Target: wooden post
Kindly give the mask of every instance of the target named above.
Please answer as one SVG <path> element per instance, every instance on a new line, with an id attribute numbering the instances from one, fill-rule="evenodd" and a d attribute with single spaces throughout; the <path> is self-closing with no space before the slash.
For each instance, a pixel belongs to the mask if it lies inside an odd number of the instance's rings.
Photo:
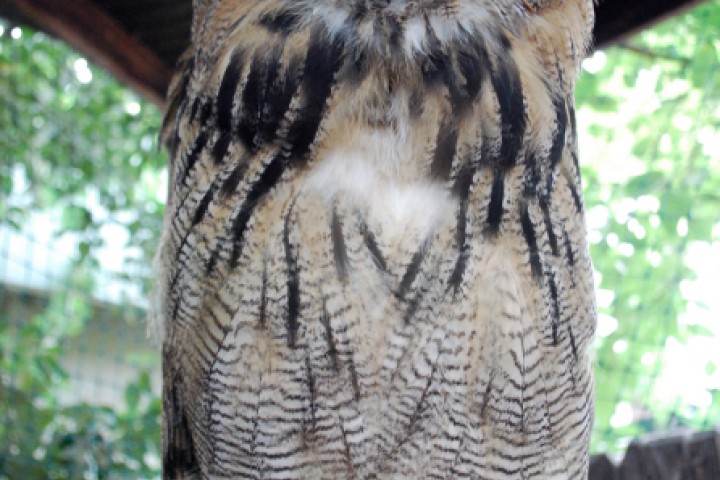
<path id="1" fill-rule="evenodd" d="M 720 431 L 709 431 L 711 432 L 695 433 L 683 432 L 655 434 L 633 442 L 629 446 L 621 463 L 617 466 L 604 455 L 592 457 L 589 480 L 720 480 Z"/>

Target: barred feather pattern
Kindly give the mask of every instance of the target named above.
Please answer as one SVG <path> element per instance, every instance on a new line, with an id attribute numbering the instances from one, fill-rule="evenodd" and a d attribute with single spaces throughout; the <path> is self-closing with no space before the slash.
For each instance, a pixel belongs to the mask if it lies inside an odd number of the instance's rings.
<path id="1" fill-rule="evenodd" d="M 153 325 L 163 343 L 163 474 L 165 479 L 586 479 L 594 390 L 588 350 L 594 334 L 596 315 L 581 196 L 572 93 L 593 21 L 593 0 L 194 0 L 193 45 L 178 65 L 162 135 L 171 155 L 170 191 L 159 255 L 159 300 Z"/>

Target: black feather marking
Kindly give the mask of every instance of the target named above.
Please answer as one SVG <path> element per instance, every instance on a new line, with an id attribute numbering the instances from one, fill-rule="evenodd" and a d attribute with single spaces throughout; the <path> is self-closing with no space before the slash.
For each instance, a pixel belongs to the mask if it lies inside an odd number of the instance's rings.
<path id="1" fill-rule="evenodd" d="M 481 405 L 479 414 L 482 419 L 485 415 L 485 413 L 489 404 L 493 387 L 494 376 L 494 372 L 491 371 L 485 391 L 483 396 L 483 400 Z"/>
<path id="2" fill-rule="evenodd" d="M 179 248 L 177 250 L 175 258 L 173 275 L 169 283 L 168 292 L 176 292 L 176 288 L 180 283 L 182 275 L 186 266 L 183 256 L 188 254 L 184 250 L 190 232 L 187 232 L 184 237 Z M 179 297 L 175 294 L 172 300 L 175 301 L 172 312 L 169 318 L 174 320 L 177 318 L 177 314 L 184 297 Z"/>
<path id="3" fill-rule="evenodd" d="M 427 379 L 413 410 L 408 419 L 407 423 L 402 430 L 397 435 L 394 449 L 401 448 L 415 435 L 423 431 L 422 422 L 426 417 L 426 413 L 430 407 L 427 403 L 428 398 L 437 366 L 434 362 L 429 376 Z"/>
<path id="4" fill-rule="evenodd" d="M 193 104 L 191 115 L 191 119 L 201 126 L 207 125 L 209 120 L 213 113 L 213 105 L 211 102 L 203 101 L 201 99 L 197 99 Z M 232 106 L 232 99 L 231 97 L 229 107 L 230 109 Z"/>
<path id="5" fill-rule="evenodd" d="M 223 182 L 221 188 L 221 195 L 224 199 L 235 192 L 248 167 L 248 163 L 245 159 L 241 159 L 234 167 L 231 173 Z"/>
<path id="6" fill-rule="evenodd" d="M 483 68 L 488 69 L 489 63 L 484 47 L 478 40 L 471 48 L 461 48 L 457 50 L 457 62 L 459 73 L 463 76 L 464 82 L 464 94 L 465 100 L 469 103 L 473 101 L 479 93 L 484 75 Z"/>
<path id="7" fill-rule="evenodd" d="M 446 180 L 450 175 L 452 168 L 452 163 L 456 152 L 458 137 L 458 131 L 454 122 L 448 121 L 439 128 L 436 141 L 436 146 L 431 167 L 431 175 L 438 180 Z"/>
<path id="8" fill-rule="evenodd" d="M 556 281 L 554 272 L 549 277 L 549 281 L 548 281 L 551 299 L 551 305 L 553 318 L 552 319 L 552 335 L 553 345 L 556 346 L 558 345 L 558 329 L 560 321 L 560 311 L 557 287 Z"/>
<path id="9" fill-rule="evenodd" d="M 170 123 L 173 123 L 172 134 L 166 138 L 166 146 L 168 149 L 170 161 L 174 161 L 179 143 L 179 138 L 180 122 L 176 120 L 182 117 L 187 108 L 189 100 L 188 95 L 188 87 L 192 69 L 194 68 L 194 59 L 192 58 L 185 61 L 178 61 L 176 68 L 178 72 L 183 72 L 181 78 L 181 83 L 179 87 L 176 91 L 171 93 L 170 103 L 167 109 L 160 129 L 161 135 L 161 140 L 164 136 L 163 134 L 169 127 Z"/>
<path id="10" fill-rule="evenodd" d="M 281 121 L 286 115 L 293 97 L 296 93 L 299 85 L 298 80 L 298 74 L 301 70 L 301 64 L 302 60 L 298 57 L 294 57 L 290 60 L 284 76 L 280 74 L 280 56 L 273 57 L 273 61 L 269 66 L 267 78 L 267 85 L 268 93 L 265 98 L 261 117 L 256 136 L 255 143 L 259 147 L 275 138 Z"/>
<path id="11" fill-rule="evenodd" d="M 561 160 L 565 145 L 565 139 L 568 116 L 567 117 L 566 105 L 564 101 L 560 100 L 555 100 L 556 120 L 556 128 L 553 136 L 552 145 L 549 154 L 549 161 L 551 171 L 547 178 L 547 194 L 549 195 L 552 190 L 553 181 L 554 177 L 553 172 Z"/>
<path id="12" fill-rule="evenodd" d="M 536 152 L 532 150 L 528 150 L 526 153 L 524 174 L 523 181 L 523 193 L 526 198 L 535 197 L 538 195 L 538 185 L 540 184 L 542 175 L 540 162 L 538 160 Z"/>
<path id="13" fill-rule="evenodd" d="M 540 207 L 542 211 L 546 230 L 552 253 L 554 256 L 558 256 L 559 252 L 557 236 L 554 231 L 552 220 L 550 212 L 549 201 L 546 197 L 541 197 L 539 203 Z"/>
<path id="14" fill-rule="evenodd" d="M 258 54 L 254 58 L 251 65 L 242 94 L 242 108 L 239 116 L 238 127 L 238 135 L 243 142 L 247 149 L 253 152 L 257 151 L 257 146 L 255 143 L 255 138 L 258 131 L 260 117 L 265 101 L 265 94 L 267 75 L 267 60 Z"/>
<path id="15" fill-rule="evenodd" d="M 372 256 L 374 262 L 381 271 L 387 271 L 387 264 L 374 235 L 367 225 L 363 222 L 360 227 L 360 230 L 365 244 Z"/>
<path id="16" fill-rule="evenodd" d="M 462 84 L 463 80 L 449 67 L 445 75 L 445 83 L 448 90 L 450 105 L 452 110 L 456 115 L 461 116 L 470 109 L 472 100 L 468 96 Z"/>
<path id="17" fill-rule="evenodd" d="M 583 210 L 583 206 L 582 199 L 574 183 L 568 180 L 567 184 L 571 194 L 577 212 L 582 214 Z"/>
<path id="18" fill-rule="evenodd" d="M 295 57 L 290 60 L 288 67 L 281 76 L 281 58 L 283 50 L 282 44 L 266 56 L 258 54 L 254 57 L 242 93 L 242 108 L 239 113 L 237 129 L 238 135 L 247 149 L 254 153 L 258 151 L 265 143 L 274 139 L 282 119 L 286 114 L 292 99 L 298 88 L 297 76 L 300 69 L 300 59 Z"/>
<path id="19" fill-rule="evenodd" d="M 578 353 L 577 349 L 576 340 L 571 327 L 572 326 L 568 325 L 568 333 L 570 341 L 571 349 L 574 358 L 577 363 L 578 360 Z"/>
<path id="20" fill-rule="evenodd" d="M 405 311 L 403 315 L 403 320 L 406 325 L 414 318 L 420 306 L 422 300 L 427 291 L 421 288 L 419 288 L 413 297 L 406 303 L 406 307 Z"/>
<path id="21" fill-rule="evenodd" d="M 267 165 L 260 175 L 258 179 L 252 186 L 238 214 L 233 221 L 232 225 L 233 239 L 233 247 L 231 257 L 231 264 L 234 268 L 241 253 L 242 240 L 249 221 L 255 208 L 262 197 L 275 186 L 285 169 L 284 165 L 285 161 L 284 157 L 279 151 Z"/>
<path id="22" fill-rule="evenodd" d="M 362 22 L 368 13 L 368 7 L 367 2 L 363 1 L 353 2 L 350 4 L 353 5 L 353 9 L 350 19 L 353 23 L 358 23 Z"/>
<path id="23" fill-rule="evenodd" d="M 388 27 L 390 32 L 389 39 L 389 44 L 391 48 L 391 52 L 397 51 L 397 47 L 403 35 L 404 30 L 403 25 L 395 16 L 392 15 L 387 17 Z"/>
<path id="24" fill-rule="evenodd" d="M 215 143 L 212 150 L 212 154 L 214 161 L 216 165 L 222 162 L 227 152 L 232 139 L 232 138 L 229 132 L 221 130 L 219 137 Z"/>
<path id="25" fill-rule="evenodd" d="M 467 267 L 467 253 L 468 247 L 464 245 L 458 250 L 458 257 L 452 273 L 448 281 L 448 291 L 451 287 L 456 295 L 459 291 L 464 279 L 464 274 Z"/>
<path id="26" fill-rule="evenodd" d="M 288 277 L 287 286 L 287 320 L 286 324 L 288 335 L 287 343 L 290 348 L 295 348 L 297 339 L 298 323 L 300 312 L 300 279 L 296 248 L 292 243 L 290 238 L 291 228 L 291 220 L 293 213 L 296 197 L 285 215 L 285 221 L 283 235 L 283 244 L 285 252 L 285 260 L 287 267 L 287 273 Z"/>
<path id="27" fill-rule="evenodd" d="M 396 293 L 396 297 L 401 300 L 402 300 L 412 285 L 420 271 L 420 267 L 430 245 L 430 238 L 423 243 L 413 256 L 407 268 Z"/>
<path id="28" fill-rule="evenodd" d="M 541 279 L 543 275 L 543 269 L 541 261 L 540 254 L 538 247 L 535 229 L 528 210 L 527 204 L 523 209 L 521 216 L 521 224 L 523 235 L 529 250 L 529 259 L 533 276 L 537 279 Z"/>
<path id="29" fill-rule="evenodd" d="M 409 114 L 412 119 L 416 119 L 421 117 L 424 110 L 424 93 L 421 89 L 413 90 L 409 97 L 408 102 L 408 108 Z"/>
<path id="30" fill-rule="evenodd" d="M 342 226 L 339 216 L 336 209 L 333 208 L 331 224 L 331 236 L 333 248 L 334 260 L 335 265 L 339 279 L 344 283 L 347 281 L 348 275 L 348 258 Z"/>
<path id="31" fill-rule="evenodd" d="M 266 328 L 267 322 L 267 291 L 268 281 L 267 260 L 263 258 L 262 282 L 260 298 L 260 302 L 258 316 L 258 327 L 262 330 Z"/>
<path id="32" fill-rule="evenodd" d="M 220 253 L 220 249 L 216 248 L 211 254 L 207 261 L 205 265 L 205 273 L 207 277 L 212 273 L 216 266 L 219 258 Z"/>
<path id="33" fill-rule="evenodd" d="M 459 204 L 457 223 L 455 234 L 458 253 L 458 257 L 454 268 L 448 282 L 449 288 L 453 288 L 456 294 L 464 278 L 464 274 L 467 264 L 467 251 L 468 247 L 466 237 L 467 225 L 468 198 L 474 174 L 473 169 L 467 164 L 457 175 L 453 189 L 454 194 L 460 199 Z"/>
<path id="34" fill-rule="evenodd" d="M 208 142 L 209 136 L 203 129 L 199 134 L 186 158 L 184 171 L 178 182 L 183 183 L 188 176 Z"/>
<path id="35" fill-rule="evenodd" d="M 426 21 L 426 29 L 428 33 L 428 52 L 420 63 L 424 81 L 426 85 L 433 88 L 443 84 L 447 88 L 450 106 L 454 115 L 459 117 L 468 111 L 479 92 L 483 77 L 482 70 L 489 67 L 484 48 L 478 39 L 472 44 L 466 44 L 458 40 L 448 48 L 444 47 L 437 37 L 427 18 Z M 456 52 L 454 58 L 450 55 L 451 50 Z"/>
<path id="36" fill-rule="evenodd" d="M 347 59 L 341 73 L 342 82 L 349 86 L 356 86 L 362 82 L 367 76 L 370 71 L 372 64 L 369 60 L 369 56 L 367 51 L 365 48 L 348 46 Z"/>
<path id="37" fill-rule="evenodd" d="M 453 195 L 458 198 L 462 202 L 467 202 L 475 173 L 475 168 L 469 163 L 464 165 L 458 172 L 456 176 L 452 190 Z"/>
<path id="38" fill-rule="evenodd" d="M 335 38 L 328 41 L 327 35 L 319 29 L 312 33 L 306 59 L 302 85 L 304 96 L 304 105 L 303 110 L 291 125 L 288 134 L 288 140 L 290 144 L 290 156 L 297 162 L 302 162 L 309 149 L 316 138 L 326 105 L 334 84 L 335 75 L 341 66 L 343 60 L 344 44 L 341 38 Z"/>
<path id="39" fill-rule="evenodd" d="M 163 390 L 163 408 L 164 414 L 163 422 L 164 430 L 163 475 L 169 479 L 182 478 L 195 474 L 199 471 L 199 465 L 196 458 L 194 444 L 189 421 L 184 411 L 179 390 L 182 388 L 182 382 L 177 376 L 168 371 L 171 362 L 167 361 L 167 353 L 165 353 L 164 370 L 165 384 Z"/>
<path id="40" fill-rule="evenodd" d="M 505 171 L 513 167 L 516 163 L 518 154 L 522 147 L 526 124 L 526 117 L 523 93 L 519 73 L 511 52 L 512 47 L 507 37 L 501 35 L 501 45 L 508 53 L 498 58 L 498 64 L 493 70 L 491 77 L 492 84 L 497 96 L 501 118 L 502 128 L 502 138 L 497 167 Z"/>
<path id="41" fill-rule="evenodd" d="M 567 231 L 564 231 L 564 242 L 566 254 L 566 258 L 569 265 L 572 266 L 575 264 L 575 255 L 573 250 L 573 246 Z"/>
<path id="42" fill-rule="evenodd" d="M 243 239 L 246 228 L 255 208 L 263 197 L 274 188 L 291 162 L 302 165 L 309 150 L 317 135 L 326 105 L 331 92 L 335 75 L 342 63 L 344 45 L 340 40 L 329 42 L 321 30 L 316 30 L 311 38 L 302 79 L 303 107 L 289 127 L 284 148 L 275 153 L 249 191 L 242 206 L 232 223 L 233 245 L 230 260 L 232 268 L 236 266 L 241 253 Z M 294 92 L 294 88 L 289 89 Z"/>
<path id="43" fill-rule="evenodd" d="M 353 356 L 352 351 L 348 356 L 348 366 L 351 378 L 351 382 L 353 389 L 355 402 L 360 402 L 361 394 L 359 380 L 356 367 Z"/>
<path id="44" fill-rule="evenodd" d="M 459 251 L 464 251 L 467 246 L 467 241 L 466 237 L 467 233 L 467 222 L 468 202 L 469 201 L 465 200 L 460 202 L 459 206 L 458 215 L 455 234 L 456 240 L 456 244 Z"/>
<path id="45" fill-rule="evenodd" d="M 243 93 L 243 108 L 239 121 L 239 133 L 248 149 L 252 152 L 256 152 L 268 141 L 274 139 L 281 120 L 287 112 L 291 101 L 297 90 L 297 77 L 299 70 L 299 60 L 296 56 L 290 61 L 288 69 L 281 75 L 281 60 L 283 49 L 282 44 L 267 55 L 267 59 L 256 55 L 250 70 Z"/>
<path id="46" fill-rule="evenodd" d="M 190 109 L 189 113 L 189 117 L 190 121 L 195 121 L 198 114 L 201 108 L 201 103 L 202 103 L 200 98 L 195 98 L 192 103 Z"/>
<path id="47" fill-rule="evenodd" d="M 581 173 L 579 161 L 578 156 L 576 151 L 571 151 L 571 157 L 577 178 L 578 184 L 580 183 L 580 179 Z"/>
<path id="48" fill-rule="evenodd" d="M 451 68 L 446 54 L 443 50 L 442 45 L 436 35 L 427 15 L 425 19 L 427 36 L 427 53 L 422 59 L 420 64 L 423 77 L 426 85 L 431 86 L 435 86 L 447 77 L 447 70 Z"/>
<path id="49" fill-rule="evenodd" d="M 233 108 L 235 95 L 237 89 L 240 82 L 240 77 L 243 69 L 244 53 L 241 49 L 236 49 L 233 53 L 227 66 L 219 88 L 217 99 L 218 128 L 225 131 L 230 131 L 232 127 Z"/>
<path id="50" fill-rule="evenodd" d="M 216 188 L 216 186 L 214 183 L 206 192 L 198 206 L 193 218 L 192 223 L 192 227 L 196 226 L 197 224 L 201 222 L 211 203 L 213 199 Z"/>
<path id="51" fill-rule="evenodd" d="M 569 106 L 569 119 L 570 123 L 571 133 L 574 139 L 578 138 L 577 137 L 577 125 L 576 112 L 574 107 L 571 102 Z"/>
<path id="52" fill-rule="evenodd" d="M 493 181 L 488 208 L 487 224 L 486 233 L 490 235 L 494 235 L 498 233 L 504 211 L 504 205 L 503 207 L 505 186 L 504 177 L 504 173 L 497 173 Z"/>
<path id="53" fill-rule="evenodd" d="M 294 32 L 298 27 L 303 17 L 299 12 L 288 9 L 280 9 L 280 10 L 263 15 L 258 21 L 259 25 L 264 27 L 273 33 L 281 34 L 287 36 Z"/>
<path id="54" fill-rule="evenodd" d="M 323 309 L 321 321 L 324 327 L 324 334 L 327 345 L 328 353 L 332 368 L 335 372 L 339 371 L 339 361 L 335 338 L 331 323 L 330 316 L 327 310 L 326 300 L 323 298 Z"/>

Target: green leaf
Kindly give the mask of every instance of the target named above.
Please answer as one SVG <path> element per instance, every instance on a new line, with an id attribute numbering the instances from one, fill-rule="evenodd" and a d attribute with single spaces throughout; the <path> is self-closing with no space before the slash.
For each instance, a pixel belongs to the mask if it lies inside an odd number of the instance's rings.
<path id="1" fill-rule="evenodd" d="M 136 384 L 131 384 L 126 387 L 125 394 L 125 400 L 127 405 L 130 410 L 135 410 L 138 405 L 140 397 L 140 387 Z"/>
<path id="2" fill-rule="evenodd" d="M 693 198 L 689 191 L 671 190 L 666 190 L 661 197 L 661 201 L 660 216 L 663 222 L 663 226 L 670 232 L 674 232 L 676 228 L 677 222 L 681 217 L 688 217 L 693 204 Z"/>
<path id="3" fill-rule="evenodd" d="M 78 250 L 79 258 L 81 261 L 85 259 L 89 255 L 91 250 L 91 246 L 89 242 L 83 241 L 81 241 L 78 245 Z"/>
<path id="4" fill-rule="evenodd" d="M 694 57 L 688 76 L 689 79 L 696 88 L 705 89 L 712 76 L 708 67 L 712 65 L 718 65 L 720 57 L 716 48 L 712 43 L 708 42 L 699 45 L 695 52 Z"/>
<path id="5" fill-rule="evenodd" d="M 715 338 L 715 332 L 707 327 L 700 325 L 686 325 L 683 329 L 686 337 L 698 337 L 698 336 L 702 337 Z"/>
<path id="6" fill-rule="evenodd" d="M 87 208 L 80 206 L 72 205 L 65 208 L 62 213 L 62 227 L 63 231 L 84 231 L 92 224 L 93 220 L 91 212 Z"/>
<path id="7" fill-rule="evenodd" d="M 654 192 L 654 191 L 663 190 L 665 185 L 667 185 L 669 181 L 667 173 L 655 170 L 653 170 L 632 178 L 628 182 L 625 187 L 625 190 L 630 197 L 637 197 Z"/>

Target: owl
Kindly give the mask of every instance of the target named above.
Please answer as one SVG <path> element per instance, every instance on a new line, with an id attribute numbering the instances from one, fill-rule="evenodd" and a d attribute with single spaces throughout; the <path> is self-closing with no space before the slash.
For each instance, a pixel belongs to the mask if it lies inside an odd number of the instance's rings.
<path id="1" fill-rule="evenodd" d="M 165 479 L 585 479 L 588 474 L 588 447 L 595 391 L 589 355 L 596 319 L 592 272 L 586 241 L 572 92 L 593 24 L 593 0 L 195 0 L 191 47 L 180 61 L 161 135 L 171 158 L 168 203 L 158 259 L 158 299 L 154 327 L 163 342 L 163 475 Z"/>

